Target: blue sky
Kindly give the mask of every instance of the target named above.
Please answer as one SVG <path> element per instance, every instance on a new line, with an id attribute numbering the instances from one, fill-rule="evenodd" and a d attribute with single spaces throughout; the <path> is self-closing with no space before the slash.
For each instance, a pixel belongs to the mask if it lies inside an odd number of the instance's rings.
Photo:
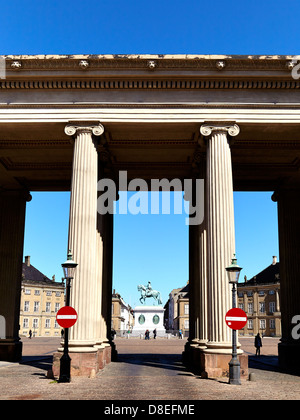
<path id="1" fill-rule="evenodd" d="M 0 23 L 1 27 L 0 44 L 0 54 L 193 54 L 294 55 L 299 54 L 300 37 L 299 26 L 300 4 L 296 0 L 276 1 L 202 1 L 154 0 L 150 2 L 141 0 L 113 1 L 90 0 L 86 2 L 77 0 L 11 0 L 1 4 Z M 161 216 L 126 216 L 115 216 L 115 247 L 114 286 L 132 306 L 138 303 L 137 283 L 150 280 L 154 288 L 160 290 L 165 301 L 170 290 L 184 285 L 188 279 L 188 242 L 187 227 L 184 222 L 185 215 Z M 69 201 L 69 193 L 33 193 L 33 200 L 27 205 L 24 255 L 31 255 L 32 263 L 50 278 L 54 273 L 59 280 L 62 274 L 60 263 L 66 259 Z M 261 193 L 234 193 L 235 205 L 236 247 L 238 262 L 243 268 L 241 276 L 251 277 L 271 263 L 272 255 L 278 255 L 277 220 L 277 208 L 270 198 L 272 192 Z"/>
<path id="2" fill-rule="evenodd" d="M 183 211 L 183 214 L 135 215 L 128 214 L 124 215 L 116 214 L 114 218 L 114 251 L 113 286 L 132 307 L 139 304 L 139 293 L 136 288 L 139 283 L 146 284 L 150 280 L 153 288 L 161 292 L 163 303 L 168 299 L 169 292 L 174 288 L 182 287 L 188 282 L 188 227 L 185 223 L 186 215 Z M 68 232 L 69 193 L 40 193 L 32 193 L 32 201 L 27 204 L 24 255 L 30 255 L 32 264 L 50 278 L 55 274 L 57 282 L 61 280 L 62 274 L 61 263 L 65 261 L 66 255 Z M 236 249 L 239 266 L 243 267 L 241 274 L 241 280 L 246 274 L 248 279 L 272 263 L 272 255 L 278 255 L 277 205 L 271 199 L 271 192 L 234 192 L 235 211 Z"/>
<path id="3" fill-rule="evenodd" d="M 295 0 L 280 1 L 276 0 L 251 0 L 247 1 L 221 0 L 208 1 L 194 0 L 151 0 L 91 0 L 87 1 L 77 0 L 12 0 L 1 3 L 0 23 L 1 27 L 1 43 L 0 54 L 127 54 L 131 53 L 208 54 L 299 54 L 299 2 Z"/>

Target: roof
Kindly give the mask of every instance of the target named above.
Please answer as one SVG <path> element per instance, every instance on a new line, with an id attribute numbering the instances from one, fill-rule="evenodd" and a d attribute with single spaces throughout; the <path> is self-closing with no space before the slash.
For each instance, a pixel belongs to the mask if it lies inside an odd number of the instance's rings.
<path id="1" fill-rule="evenodd" d="M 32 265 L 31 264 L 29 265 L 25 263 L 22 263 L 22 282 L 30 283 L 47 286 L 64 287 L 62 282 L 59 283 L 54 281 L 50 279 Z"/>
<path id="2" fill-rule="evenodd" d="M 239 283 L 237 287 L 252 285 L 269 284 L 273 284 L 279 282 L 280 278 L 280 264 L 278 261 L 276 264 L 272 264 L 250 279 L 250 280 L 243 283 Z"/>

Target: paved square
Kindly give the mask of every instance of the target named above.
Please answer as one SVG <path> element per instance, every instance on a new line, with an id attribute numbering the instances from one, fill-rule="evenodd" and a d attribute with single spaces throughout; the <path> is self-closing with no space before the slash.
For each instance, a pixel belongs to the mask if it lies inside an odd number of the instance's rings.
<path id="1" fill-rule="evenodd" d="M 116 344 L 119 356 L 119 360 L 108 365 L 93 378 L 73 377 L 70 384 L 59 384 L 51 379 L 47 379 L 47 371 L 51 366 L 51 354 L 59 347 L 60 339 L 50 338 L 38 338 L 30 339 L 24 338 L 23 362 L 19 364 L 0 362 L 1 400 L 11 399 L 32 400 L 99 400 L 126 401 L 130 400 L 143 401 L 159 401 L 170 400 L 183 402 L 189 400 L 222 400 L 226 399 L 235 400 L 259 400 L 300 399 L 300 377 L 281 373 L 276 366 L 277 358 L 277 347 L 278 339 L 264 338 L 262 354 L 258 359 L 254 355 L 253 338 L 240 338 L 243 350 L 249 354 L 249 372 L 255 374 L 255 381 L 243 380 L 241 386 L 229 385 L 226 379 L 216 380 L 203 379 L 187 370 L 181 363 L 181 355 L 186 341 L 173 338 L 169 340 L 161 338 L 147 341 L 137 338 L 116 338 Z"/>

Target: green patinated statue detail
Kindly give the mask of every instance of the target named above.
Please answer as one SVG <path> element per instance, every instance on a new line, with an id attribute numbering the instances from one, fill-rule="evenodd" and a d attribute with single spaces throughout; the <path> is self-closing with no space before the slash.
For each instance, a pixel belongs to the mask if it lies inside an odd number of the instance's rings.
<path id="1" fill-rule="evenodd" d="M 162 303 L 160 296 L 160 292 L 157 291 L 152 289 L 151 282 L 149 281 L 147 286 L 142 285 L 138 285 L 138 291 L 142 292 L 141 293 L 140 301 L 142 304 L 145 303 L 146 298 L 153 298 L 157 301 L 158 305 L 161 305 Z"/>

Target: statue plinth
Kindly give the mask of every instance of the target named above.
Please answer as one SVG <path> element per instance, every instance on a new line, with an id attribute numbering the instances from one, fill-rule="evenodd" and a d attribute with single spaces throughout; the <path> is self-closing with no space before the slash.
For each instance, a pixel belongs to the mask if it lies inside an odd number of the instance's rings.
<path id="1" fill-rule="evenodd" d="M 148 329 L 150 333 L 150 338 L 153 337 L 153 330 L 156 329 L 157 335 L 159 337 L 166 336 L 166 331 L 163 324 L 164 317 L 164 313 L 165 309 L 161 306 L 154 306 L 156 305 L 150 306 L 143 305 L 141 306 L 137 306 L 134 310 L 135 323 L 132 332 L 131 336 L 137 336 L 144 335 L 146 330 Z"/>

